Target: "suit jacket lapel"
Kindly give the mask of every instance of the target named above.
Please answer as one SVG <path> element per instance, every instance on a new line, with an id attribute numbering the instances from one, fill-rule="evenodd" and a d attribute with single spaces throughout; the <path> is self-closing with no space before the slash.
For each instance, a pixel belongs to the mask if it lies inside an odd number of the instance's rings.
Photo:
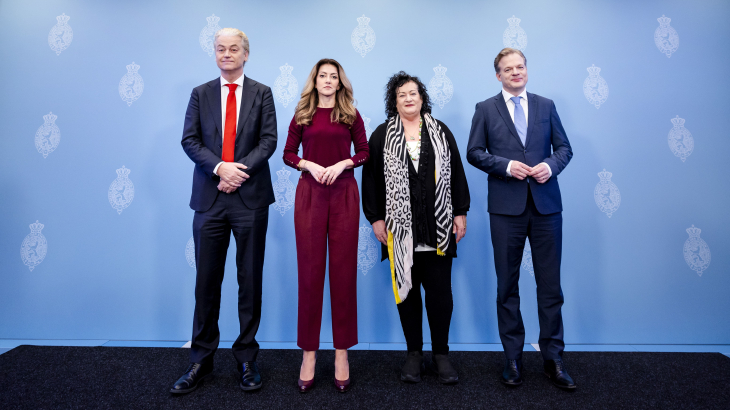
<path id="1" fill-rule="evenodd" d="M 222 119 L 221 96 L 221 89 L 220 78 L 219 78 L 208 83 L 209 87 L 208 91 L 206 94 L 208 101 L 208 107 L 209 107 L 218 131 L 217 141 L 222 141 Z"/>
<path id="2" fill-rule="evenodd" d="M 254 81 L 244 76 L 244 80 L 242 90 L 241 99 L 242 99 L 240 108 L 236 139 L 241 133 L 244 125 L 249 115 L 253 105 L 257 91 L 254 87 Z"/>
<path id="3" fill-rule="evenodd" d="M 528 99 L 528 125 L 525 146 L 527 146 L 531 140 L 531 136 L 535 128 L 534 126 L 536 122 L 535 119 L 538 115 L 537 100 L 534 94 L 527 93 Z"/>
<path id="4" fill-rule="evenodd" d="M 517 141 L 520 145 L 524 147 L 520 139 L 516 129 L 510 115 L 505 101 L 503 96 L 501 92 L 495 97 L 495 103 L 497 108 L 499 112 L 513 136 Z"/>

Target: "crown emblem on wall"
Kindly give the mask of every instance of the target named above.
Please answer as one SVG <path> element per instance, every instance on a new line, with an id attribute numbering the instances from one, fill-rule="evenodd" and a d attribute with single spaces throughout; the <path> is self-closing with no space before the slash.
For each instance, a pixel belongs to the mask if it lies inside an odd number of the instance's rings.
<path id="1" fill-rule="evenodd" d="M 32 234 L 33 233 L 40 233 L 44 226 L 43 224 L 39 223 L 38 219 L 35 223 L 29 225 Z"/>
<path id="2" fill-rule="evenodd" d="M 220 17 L 216 16 L 214 15 L 216 14 L 213 14 L 205 19 L 207 20 L 209 26 L 213 26 L 217 24 L 220 20 Z"/>
<path id="3" fill-rule="evenodd" d="M 661 27 L 665 27 L 669 25 L 671 21 L 671 18 L 665 17 L 663 14 L 662 17 L 658 18 L 657 20 L 659 23 Z"/>
<path id="4" fill-rule="evenodd" d="M 61 15 L 56 17 L 57 20 L 60 25 L 64 25 L 69 21 L 70 17 L 70 16 L 65 15 L 65 13 L 64 13 Z"/>
<path id="5" fill-rule="evenodd" d="M 279 179 L 284 178 L 288 179 L 291 173 L 292 172 L 285 169 L 280 169 L 282 170 L 275 171 Z"/>
<path id="6" fill-rule="evenodd" d="M 293 72 L 293 67 L 289 65 L 287 64 L 289 63 L 285 63 L 285 65 L 279 67 L 282 74 L 286 75 L 287 74 L 291 74 L 292 70 Z"/>
<path id="7" fill-rule="evenodd" d="M 140 68 L 141 67 L 133 62 L 132 64 L 128 65 L 126 65 L 128 72 L 132 73 L 136 73 Z"/>
<path id="8" fill-rule="evenodd" d="M 130 174 L 131 170 L 126 168 L 124 165 L 122 168 L 116 170 L 118 177 L 122 178 L 126 178 Z"/>
<path id="9" fill-rule="evenodd" d="M 511 16 L 513 17 L 507 19 L 508 22 L 510 26 L 518 26 L 521 21 L 521 19 L 515 17 L 515 15 Z"/>
<path id="10" fill-rule="evenodd" d="M 446 74 L 447 68 L 442 66 L 439 63 L 439 66 L 433 68 L 433 69 L 437 76 L 442 76 Z"/>
<path id="11" fill-rule="evenodd" d="M 43 116 L 44 122 L 47 123 L 54 123 L 55 121 L 58 117 L 50 112 L 49 113 L 49 114 Z"/>
<path id="12" fill-rule="evenodd" d="M 598 76 L 601 70 L 601 68 L 599 67 L 595 67 L 595 65 L 591 65 L 593 66 L 587 68 L 587 72 L 588 71 L 590 76 Z"/>
<path id="13" fill-rule="evenodd" d="M 612 174 L 611 172 L 607 172 L 604 168 L 603 171 L 598 173 L 598 175 L 601 181 L 610 181 Z"/>
<path id="14" fill-rule="evenodd" d="M 689 237 L 699 237 L 701 232 L 701 229 L 697 228 L 693 225 L 685 231 L 689 234 Z"/>
<path id="15" fill-rule="evenodd" d="M 359 25 L 368 25 L 371 19 L 364 15 L 356 19 L 358 20 Z"/>
<path id="16" fill-rule="evenodd" d="M 670 120 L 676 128 L 677 127 L 683 127 L 685 120 L 677 116 L 676 117 Z"/>

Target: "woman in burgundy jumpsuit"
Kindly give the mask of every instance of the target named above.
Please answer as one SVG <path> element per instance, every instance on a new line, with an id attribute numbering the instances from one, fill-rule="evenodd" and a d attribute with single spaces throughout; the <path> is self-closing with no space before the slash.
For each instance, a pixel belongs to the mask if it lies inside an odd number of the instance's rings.
<path id="1" fill-rule="evenodd" d="M 302 171 L 296 192 L 294 215 L 298 266 L 298 344 L 304 351 L 298 386 L 301 392 L 308 392 L 314 386 L 314 372 L 321 325 L 326 259 L 329 247 L 329 273 L 333 336 L 335 350 L 335 384 L 339 392 L 347 391 L 350 385 L 347 349 L 357 344 L 357 304 L 356 300 L 358 227 L 360 213 L 358 188 L 353 169 L 365 163 L 369 157 L 368 145 L 363 121 L 353 104 L 352 88 L 341 66 L 335 60 L 323 59 L 318 62 L 310 73 L 290 125 L 284 153 L 284 163 Z M 303 145 L 303 157 L 298 157 L 299 145 Z M 355 149 L 355 155 L 351 156 L 351 144 Z"/>

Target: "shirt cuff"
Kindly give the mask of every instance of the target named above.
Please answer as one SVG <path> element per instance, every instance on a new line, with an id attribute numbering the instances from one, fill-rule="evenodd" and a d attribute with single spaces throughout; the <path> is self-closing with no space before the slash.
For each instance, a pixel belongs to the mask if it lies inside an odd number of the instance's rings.
<path id="1" fill-rule="evenodd" d="M 511 172 L 511 165 L 513 162 L 513 160 L 510 160 L 507 167 L 506 172 L 507 177 L 512 177 Z"/>
<path id="2" fill-rule="evenodd" d="M 220 166 L 220 165 L 224 163 L 224 161 L 222 161 L 218 163 L 214 169 L 213 172 L 216 175 L 218 175 L 217 171 Z"/>
<path id="3" fill-rule="evenodd" d="M 550 166 L 545 162 L 541 162 L 541 164 L 544 164 L 547 168 L 549 172 L 549 178 L 552 177 L 552 171 Z"/>

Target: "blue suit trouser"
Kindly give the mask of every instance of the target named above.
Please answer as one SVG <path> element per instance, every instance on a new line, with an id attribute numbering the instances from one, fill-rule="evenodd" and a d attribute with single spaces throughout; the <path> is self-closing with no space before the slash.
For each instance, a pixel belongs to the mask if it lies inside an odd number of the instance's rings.
<path id="1" fill-rule="evenodd" d="M 538 313 L 540 330 L 538 343 L 544 360 L 560 359 L 564 350 L 562 317 L 561 310 L 564 300 L 560 284 L 560 273 L 562 246 L 562 216 L 560 212 L 546 215 L 540 214 L 535 207 L 531 193 L 528 187 L 528 197 L 525 211 L 517 216 L 490 214 L 490 224 L 497 281 L 497 309 L 499 333 L 507 359 L 521 359 L 525 336 L 525 332 L 520 307 L 519 284 L 520 270 L 526 238 L 530 241 L 537 291 Z"/>
<path id="2" fill-rule="evenodd" d="M 218 321 L 220 313 L 221 295 L 225 264 L 231 236 L 236 240 L 236 274 L 238 285 L 238 301 L 239 335 L 231 348 L 238 364 L 256 360 L 259 346 L 255 339 L 261 317 L 262 274 L 263 270 L 266 235 L 268 223 L 268 207 L 250 209 L 245 206 L 238 192 L 228 194 L 220 192 L 209 211 L 195 213 L 193 221 L 193 230 L 197 271 L 195 293 L 195 306 L 190 361 L 196 363 L 212 364 L 220 339 Z"/>

